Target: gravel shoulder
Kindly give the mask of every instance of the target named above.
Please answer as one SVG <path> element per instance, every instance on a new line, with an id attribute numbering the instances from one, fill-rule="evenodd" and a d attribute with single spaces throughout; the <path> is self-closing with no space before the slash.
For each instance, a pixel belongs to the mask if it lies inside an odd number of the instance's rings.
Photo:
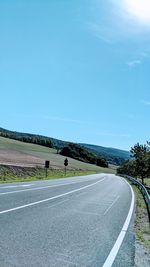
<path id="1" fill-rule="evenodd" d="M 142 242 L 141 242 L 137 240 L 136 239 L 135 248 L 135 267 L 146 267 L 150 266 L 150 250 L 143 245 Z"/>

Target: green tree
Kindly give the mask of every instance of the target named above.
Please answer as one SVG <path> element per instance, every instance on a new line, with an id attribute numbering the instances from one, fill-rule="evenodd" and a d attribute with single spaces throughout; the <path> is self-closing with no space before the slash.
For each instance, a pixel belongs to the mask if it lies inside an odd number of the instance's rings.
<path id="1" fill-rule="evenodd" d="M 117 173 L 120 174 L 124 174 L 135 177 L 137 175 L 136 172 L 136 161 L 132 159 L 133 160 L 128 160 L 123 163 L 122 165 L 117 168 Z"/>
<path id="2" fill-rule="evenodd" d="M 88 151 L 86 148 L 81 146 L 77 144 L 71 143 L 70 142 L 67 146 L 63 147 L 61 151 L 60 152 L 61 155 L 73 158 L 87 163 L 95 164 L 99 166 L 106 167 L 108 167 L 108 164 L 106 160 L 102 158 L 98 157 L 97 156 L 97 155 L 93 153 Z"/>
<path id="3" fill-rule="evenodd" d="M 148 176 L 150 172 L 150 151 L 148 146 L 144 144 L 144 145 L 138 143 L 131 148 L 131 153 L 133 157 L 135 160 L 135 175 L 140 177 L 142 180 L 143 185 L 144 183 L 144 178 L 148 177 Z"/>
<path id="4" fill-rule="evenodd" d="M 97 160 L 97 166 L 108 168 L 108 164 L 106 160 L 100 157 L 98 157 Z"/>

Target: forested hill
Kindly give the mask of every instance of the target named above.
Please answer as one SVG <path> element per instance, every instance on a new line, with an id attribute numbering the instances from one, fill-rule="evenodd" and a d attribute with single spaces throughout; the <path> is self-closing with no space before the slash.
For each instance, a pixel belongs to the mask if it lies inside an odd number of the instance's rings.
<path id="1" fill-rule="evenodd" d="M 0 128 L 0 136 L 1 136 L 17 140 L 24 142 L 42 145 L 48 147 L 52 147 L 57 149 L 61 149 L 70 143 L 69 141 L 64 141 L 50 137 L 39 135 L 26 133 L 22 133 L 14 131 L 7 130 L 3 128 Z M 100 146 L 88 144 L 79 144 L 84 147 L 85 147 L 90 151 L 88 152 L 92 152 L 98 155 L 98 156 L 102 156 L 104 158 L 110 163 L 114 164 L 119 165 L 124 161 L 130 157 L 130 153 L 127 151 L 112 148 L 108 148 Z"/>
<path id="2" fill-rule="evenodd" d="M 130 153 L 129 151 L 121 150 L 120 149 L 104 147 L 96 145 L 87 144 L 83 144 L 81 145 L 88 149 L 92 152 L 96 153 L 98 155 L 100 154 L 102 156 L 107 160 L 110 162 L 114 163 L 118 165 L 119 165 L 123 162 L 122 161 L 130 159 Z"/>
<path id="3" fill-rule="evenodd" d="M 57 139 L 45 136 L 33 134 L 28 133 L 24 133 L 13 131 L 7 130 L 3 128 L 0 128 L 0 136 L 5 137 L 16 140 L 24 142 L 36 144 L 41 145 L 48 147 L 55 148 L 63 148 L 66 144 L 70 143 L 68 142 L 62 141 Z"/>

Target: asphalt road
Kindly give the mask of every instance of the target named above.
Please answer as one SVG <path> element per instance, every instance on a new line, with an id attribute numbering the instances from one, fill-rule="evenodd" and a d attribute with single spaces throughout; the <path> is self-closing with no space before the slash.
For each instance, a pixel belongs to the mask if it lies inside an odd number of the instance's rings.
<path id="1" fill-rule="evenodd" d="M 62 179 L 57 179 L 49 181 L 36 181 L 28 183 L 4 184 L 0 184 L 0 267 L 49 267 L 53 266 L 76 267 L 127 267 L 134 266 L 134 244 L 133 221 L 134 197 L 129 185 L 121 178 L 114 175 L 101 174 L 87 176 Z"/>

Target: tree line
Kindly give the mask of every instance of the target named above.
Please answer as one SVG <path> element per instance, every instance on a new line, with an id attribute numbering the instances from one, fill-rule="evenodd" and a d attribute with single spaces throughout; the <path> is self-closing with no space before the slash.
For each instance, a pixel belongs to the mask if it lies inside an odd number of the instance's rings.
<path id="1" fill-rule="evenodd" d="M 63 147 L 61 151 L 60 152 L 61 155 L 73 158 L 79 160 L 83 162 L 94 164 L 98 166 L 105 167 L 106 167 L 107 169 L 108 165 L 107 161 L 103 158 L 95 154 L 90 152 L 85 148 L 77 144 L 71 143 L 70 142 L 67 146 Z"/>
<path id="2" fill-rule="evenodd" d="M 17 140 L 23 142 L 36 144 L 47 147 L 52 148 L 54 147 L 53 143 L 50 139 L 50 138 L 42 136 L 29 134 L 16 133 L 10 132 L 0 132 L 0 136 L 7 138 L 14 139 L 12 140 Z"/>
<path id="3" fill-rule="evenodd" d="M 147 144 L 140 144 L 138 143 L 133 146 L 130 151 L 131 153 L 131 159 L 126 161 L 117 169 L 117 173 L 120 174 L 124 174 L 128 175 L 133 176 L 136 178 L 141 178 L 143 185 L 144 183 L 144 178 L 146 178 L 150 177 L 150 142 L 145 143 Z"/>

